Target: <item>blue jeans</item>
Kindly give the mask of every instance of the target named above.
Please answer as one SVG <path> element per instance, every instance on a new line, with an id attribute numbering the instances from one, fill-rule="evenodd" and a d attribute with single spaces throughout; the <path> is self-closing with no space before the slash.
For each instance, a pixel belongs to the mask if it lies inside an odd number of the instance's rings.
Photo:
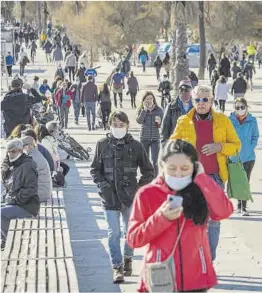
<path id="1" fill-rule="evenodd" d="M 10 221 L 13 219 L 29 218 L 33 217 L 31 214 L 21 207 L 17 205 L 7 205 L 3 207 L 1 207 L 1 235 L 5 240 L 7 237 L 7 235 L 9 227 Z"/>
<path id="2" fill-rule="evenodd" d="M 75 120 L 76 121 L 78 122 L 79 118 L 80 110 L 80 102 L 73 101 L 74 114 Z"/>
<path id="3" fill-rule="evenodd" d="M 218 245 L 220 232 L 220 222 L 218 221 L 209 220 L 208 228 L 208 232 L 210 248 L 211 251 L 212 261 L 214 261 L 216 257 L 216 250 Z M 224 189 L 224 187 L 225 187 L 223 182 L 218 174 L 210 174 L 209 176 L 221 187 Z"/>
<path id="4" fill-rule="evenodd" d="M 110 254 L 111 263 L 113 268 L 119 267 L 123 262 L 123 261 L 120 244 L 121 235 L 120 222 L 120 214 L 122 215 L 124 235 L 126 235 L 129 218 L 131 210 L 131 206 L 130 208 L 125 207 L 120 210 L 106 210 L 104 211 L 106 222 L 107 220 L 108 226 L 108 242 Z M 133 255 L 133 249 L 128 246 L 126 242 L 125 241 L 124 252 L 124 257 L 132 257 Z"/>
<path id="5" fill-rule="evenodd" d="M 90 119 L 91 117 L 90 112 L 92 115 L 92 127 L 96 126 L 95 125 L 96 111 L 96 102 L 85 102 L 85 109 L 87 120 L 88 128 L 91 129 L 91 123 Z"/>

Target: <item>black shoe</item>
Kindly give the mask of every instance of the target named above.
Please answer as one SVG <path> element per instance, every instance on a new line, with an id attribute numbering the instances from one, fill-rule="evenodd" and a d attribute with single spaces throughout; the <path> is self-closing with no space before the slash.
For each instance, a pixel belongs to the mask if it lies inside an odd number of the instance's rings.
<path id="1" fill-rule="evenodd" d="M 132 258 L 128 257 L 129 258 L 124 258 L 124 276 L 131 276 L 132 274 Z"/>
<path id="2" fill-rule="evenodd" d="M 92 130 L 95 130 L 95 128 L 96 127 L 92 126 Z"/>
<path id="3" fill-rule="evenodd" d="M 113 268 L 113 282 L 116 283 L 123 283 L 124 281 L 124 275 L 123 266 L 121 265 L 117 268 Z"/>

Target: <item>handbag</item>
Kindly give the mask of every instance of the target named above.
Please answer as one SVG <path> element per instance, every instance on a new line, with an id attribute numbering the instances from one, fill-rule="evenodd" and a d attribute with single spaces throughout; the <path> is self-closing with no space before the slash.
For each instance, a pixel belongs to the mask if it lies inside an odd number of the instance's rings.
<path id="1" fill-rule="evenodd" d="M 65 179 L 63 173 L 60 171 L 53 171 L 52 173 L 52 177 L 51 175 L 52 179 L 53 187 L 64 187 L 65 183 Z"/>
<path id="2" fill-rule="evenodd" d="M 147 288 L 149 292 L 176 292 L 176 290 L 175 271 L 174 273 L 175 268 L 172 262 L 172 258 L 174 254 L 180 239 L 182 232 L 183 231 L 186 219 L 184 219 L 173 249 L 172 251 L 166 260 L 162 262 L 148 263 L 147 263 L 145 267 L 146 281 Z"/>
<path id="3" fill-rule="evenodd" d="M 242 163 L 240 160 L 239 154 L 237 154 L 237 160 L 236 162 L 232 162 L 232 160 L 228 158 L 227 160 L 227 164 L 229 176 L 227 187 L 227 193 L 229 198 L 234 198 L 238 200 L 242 200 L 246 201 L 251 200 L 253 203 L 253 200 L 250 189 L 250 185 L 248 181 L 247 175 Z"/>

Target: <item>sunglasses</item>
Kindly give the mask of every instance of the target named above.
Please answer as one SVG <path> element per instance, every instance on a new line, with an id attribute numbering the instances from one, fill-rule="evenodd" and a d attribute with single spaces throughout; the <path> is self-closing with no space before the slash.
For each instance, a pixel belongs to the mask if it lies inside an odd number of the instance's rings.
<path id="1" fill-rule="evenodd" d="M 193 100 L 197 103 L 201 102 L 206 103 L 210 100 L 210 99 L 206 97 L 202 98 L 197 98 Z"/>
<path id="2" fill-rule="evenodd" d="M 239 109 L 244 110 L 246 109 L 246 106 L 237 106 L 236 105 L 235 110 L 241 110 Z"/>

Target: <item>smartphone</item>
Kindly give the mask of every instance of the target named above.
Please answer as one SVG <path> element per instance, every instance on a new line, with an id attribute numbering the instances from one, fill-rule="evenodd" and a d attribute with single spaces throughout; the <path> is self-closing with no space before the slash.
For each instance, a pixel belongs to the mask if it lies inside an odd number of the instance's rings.
<path id="1" fill-rule="evenodd" d="M 170 203 L 171 208 L 174 209 L 182 206 L 183 201 L 183 197 L 175 195 L 173 195 L 169 194 L 168 196 L 168 200 Z"/>

